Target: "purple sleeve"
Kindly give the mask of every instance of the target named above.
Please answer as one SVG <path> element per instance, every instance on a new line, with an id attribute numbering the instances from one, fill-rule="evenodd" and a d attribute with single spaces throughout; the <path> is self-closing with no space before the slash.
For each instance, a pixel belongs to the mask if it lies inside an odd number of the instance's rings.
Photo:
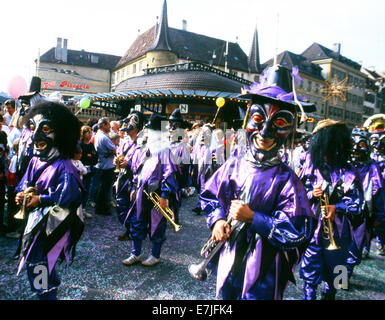
<path id="1" fill-rule="evenodd" d="M 80 205 L 82 198 L 82 193 L 78 182 L 76 178 L 71 173 L 63 172 L 57 180 L 57 184 L 48 189 L 48 194 L 40 194 L 40 200 L 42 205 L 46 206 L 53 205 L 57 205 L 64 208 L 68 208 L 72 205 Z"/>
<path id="2" fill-rule="evenodd" d="M 251 224 L 250 229 L 255 232 L 268 239 L 271 244 L 283 250 L 292 249 L 307 243 L 312 238 L 312 232 L 313 214 L 303 186 L 298 179 L 293 178 L 288 180 L 286 184 L 279 195 L 277 204 L 273 213 L 269 215 L 259 212 L 254 212 L 253 222 Z"/>

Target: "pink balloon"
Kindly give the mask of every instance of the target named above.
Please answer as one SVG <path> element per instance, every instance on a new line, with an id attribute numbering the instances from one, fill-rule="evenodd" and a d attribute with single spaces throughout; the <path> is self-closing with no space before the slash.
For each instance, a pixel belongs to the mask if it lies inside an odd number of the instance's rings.
<path id="1" fill-rule="evenodd" d="M 26 93 L 28 88 L 27 84 L 24 78 L 20 76 L 15 76 L 10 82 L 8 86 L 8 92 L 11 97 L 15 99 L 17 99 L 22 95 Z"/>

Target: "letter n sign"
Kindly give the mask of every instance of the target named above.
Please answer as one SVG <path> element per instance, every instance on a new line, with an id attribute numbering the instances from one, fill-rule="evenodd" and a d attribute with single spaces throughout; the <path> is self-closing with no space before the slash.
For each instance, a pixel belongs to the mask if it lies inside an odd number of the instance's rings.
<path id="1" fill-rule="evenodd" d="M 179 107 L 181 114 L 187 114 L 188 112 L 188 104 L 179 104 Z"/>

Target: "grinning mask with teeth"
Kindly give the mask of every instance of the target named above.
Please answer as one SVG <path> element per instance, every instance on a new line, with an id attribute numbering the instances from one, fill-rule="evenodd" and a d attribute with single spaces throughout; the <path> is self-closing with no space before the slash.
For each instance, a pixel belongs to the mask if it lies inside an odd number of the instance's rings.
<path id="1" fill-rule="evenodd" d="M 41 161 L 49 161 L 53 159 L 59 155 L 59 151 L 55 146 L 55 132 L 52 125 L 51 121 L 41 114 L 38 114 L 31 118 L 29 122 L 30 129 L 33 133 L 32 140 L 34 148 L 33 149 L 33 156 L 39 157 Z"/>
<path id="2" fill-rule="evenodd" d="M 257 161 L 265 161 L 270 159 L 276 155 L 280 147 L 283 145 L 293 129 L 294 121 L 294 115 L 291 111 L 283 109 L 274 104 L 267 103 L 263 104 L 253 104 L 250 109 L 250 118 L 246 127 L 250 152 Z"/>

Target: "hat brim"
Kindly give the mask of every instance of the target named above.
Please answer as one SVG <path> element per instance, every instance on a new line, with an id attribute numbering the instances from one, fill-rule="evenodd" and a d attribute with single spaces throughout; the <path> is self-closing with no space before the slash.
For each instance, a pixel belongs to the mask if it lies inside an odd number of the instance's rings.
<path id="1" fill-rule="evenodd" d="M 268 103 L 277 105 L 278 107 L 286 109 L 292 112 L 300 111 L 300 109 L 298 105 L 293 101 L 292 102 L 280 100 L 272 97 L 256 94 L 249 93 L 245 94 L 241 94 L 237 97 L 244 99 L 249 100 L 253 103 Z M 301 101 L 302 102 L 300 102 L 305 112 L 308 113 L 315 112 L 316 110 L 315 104 Z"/>
<path id="2" fill-rule="evenodd" d="M 29 99 L 38 92 L 36 91 L 32 92 L 28 92 L 19 97 L 18 99 Z"/>

